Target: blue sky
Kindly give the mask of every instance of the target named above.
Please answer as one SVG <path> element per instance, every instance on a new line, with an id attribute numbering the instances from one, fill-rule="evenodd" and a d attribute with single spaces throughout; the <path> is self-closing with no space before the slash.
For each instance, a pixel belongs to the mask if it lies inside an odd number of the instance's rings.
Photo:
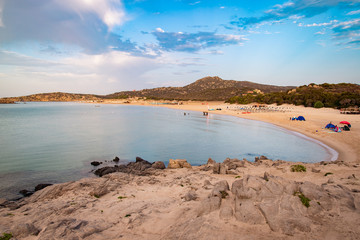
<path id="1" fill-rule="evenodd" d="M 302 85 L 312 83 L 334 83 L 343 82 L 360 83 L 360 0 L 240 0 L 64 0 L 0 0 L 0 97 L 27 95 L 34 93 L 58 91 L 80 93 L 109 94 L 117 91 L 150 88 L 164 86 L 183 86 L 205 76 L 218 76 L 227 80 L 243 80 L 266 84 L 283 85 Z"/>

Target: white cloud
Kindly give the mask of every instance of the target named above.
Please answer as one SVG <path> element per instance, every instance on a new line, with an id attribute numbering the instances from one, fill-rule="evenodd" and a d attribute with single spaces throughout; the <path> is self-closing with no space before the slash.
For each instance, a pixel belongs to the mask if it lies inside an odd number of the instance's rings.
<path id="1" fill-rule="evenodd" d="M 164 33 L 165 31 L 164 30 L 160 28 L 156 28 L 156 31 L 159 32 Z"/>
<path id="2" fill-rule="evenodd" d="M 111 30 L 114 26 L 123 24 L 126 20 L 126 15 L 123 6 L 122 2 L 119 0 L 55 0 L 57 3 L 59 5 L 74 11 L 81 15 L 84 13 L 95 13 Z"/>
<path id="3" fill-rule="evenodd" d="M 319 27 L 330 26 L 335 24 L 339 22 L 338 20 L 331 20 L 330 22 L 320 23 L 305 24 L 301 23 L 298 24 L 299 27 Z"/>
<path id="4" fill-rule="evenodd" d="M 352 11 L 346 14 L 347 15 L 351 15 L 360 14 L 360 10 L 355 10 L 357 11 Z"/>

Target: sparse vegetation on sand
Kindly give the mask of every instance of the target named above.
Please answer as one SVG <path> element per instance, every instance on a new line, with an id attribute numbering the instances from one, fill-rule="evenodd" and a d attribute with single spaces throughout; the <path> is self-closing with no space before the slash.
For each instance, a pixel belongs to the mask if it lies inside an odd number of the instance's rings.
<path id="1" fill-rule="evenodd" d="M 306 172 L 306 167 L 302 165 L 298 164 L 299 165 L 292 165 L 291 168 L 291 172 Z"/>

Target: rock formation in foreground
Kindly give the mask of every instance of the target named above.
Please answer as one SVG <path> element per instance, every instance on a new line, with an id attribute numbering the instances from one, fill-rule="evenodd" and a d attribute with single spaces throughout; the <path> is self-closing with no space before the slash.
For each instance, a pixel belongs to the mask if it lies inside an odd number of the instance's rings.
<path id="1" fill-rule="evenodd" d="M 16 202 L 0 200 L 0 233 L 10 233 L 18 239 L 278 239 L 358 239 L 360 232 L 358 225 L 360 218 L 360 181 L 357 177 L 359 172 L 358 165 L 350 165 L 339 162 L 331 164 L 304 164 L 307 172 L 291 172 L 294 163 L 274 161 L 261 157 L 255 162 L 233 159 L 228 159 L 221 164 L 211 160 L 204 166 L 188 168 L 166 169 L 159 162 L 157 167 L 141 159 L 129 165 L 130 173 L 118 171 L 106 174 L 101 177 L 83 179 L 78 181 L 48 186 L 29 197 Z"/>

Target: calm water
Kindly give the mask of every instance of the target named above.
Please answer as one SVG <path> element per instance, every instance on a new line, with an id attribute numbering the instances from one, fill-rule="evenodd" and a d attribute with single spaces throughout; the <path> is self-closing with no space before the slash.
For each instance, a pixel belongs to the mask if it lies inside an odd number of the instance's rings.
<path id="1" fill-rule="evenodd" d="M 117 156 L 124 162 L 132 161 L 139 156 L 151 162 L 156 161 L 168 162 L 169 158 L 183 158 L 188 160 L 191 164 L 198 165 L 206 163 L 209 156 L 217 161 L 223 161 L 226 157 L 253 160 L 255 156 L 265 155 L 272 159 L 309 162 L 327 160 L 332 157 L 328 149 L 308 139 L 270 124 L 233 117 L 217 115 L 211 115 L 205 118 L 200 112 L 189 112 L 185 117 L 183 111 L 154 107 L 114 105 L 102 105 L 98 108 L 91 104 L 69 103 L 28 103 L 12 105 L 0 105 L 0 197 L 12 198 L 18 196 L 17 192 L 22 189 L 32 189 L 37 183 L 55 183 L 78 179 L 85 176 L 93 176 L 90 172 L 93 168 L 89 163 L 94 160 L 110 160 Z"/>

